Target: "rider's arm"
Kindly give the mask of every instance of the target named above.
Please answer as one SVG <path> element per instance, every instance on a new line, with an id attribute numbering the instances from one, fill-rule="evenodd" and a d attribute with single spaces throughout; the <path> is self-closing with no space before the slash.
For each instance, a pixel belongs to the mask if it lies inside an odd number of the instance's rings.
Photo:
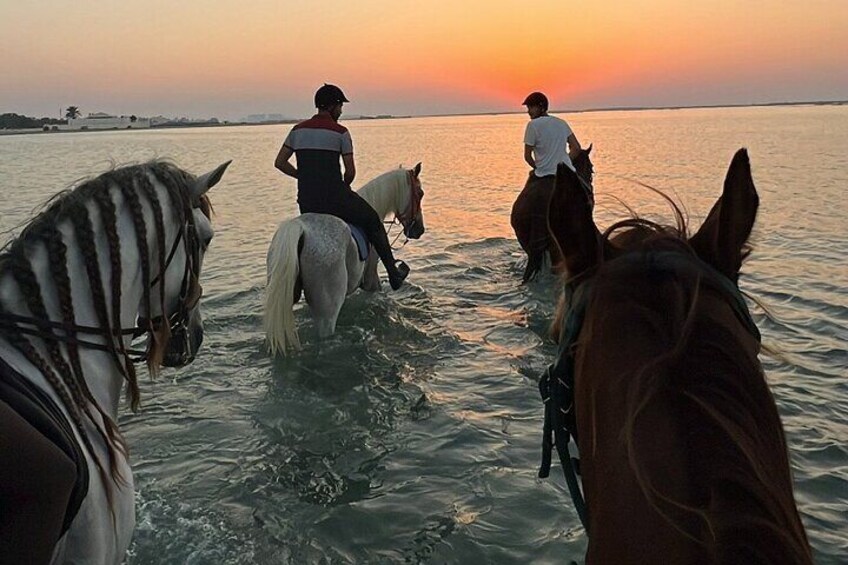
<path id="1" fill-rule="evenodd" d="M 345 170 L 343 177 L 344 183 L 350 186 L 355 178 L 356 174 L 356 170 L 355 166 L 353 152 L 348 154 L 343 154 L 342 158 Z"/>
<path id="2" fill-rule="evenodd" d="M 535 161 L 533 157 L 533 147 L 529 145 L 524 145 L 524 159 L 527 164 L 533 169 L 535 169 Z"/>
<path id="3" fill-rule="evenodd" d="M 291 148 L 284 144 L 281 148 L 275 160 L 275 167 L 285 174 L 294 178 L 298 178 L 298 172 L 294 165 L 291 164 L 290 159 L 294 152 Z"/>
<path id="4" fill-rule="evenodd" d="M 573 162 L 581 152 L 582 148 L 579 142 L 573 133 L 567 137 L 568 151 L 569 157 Z"/>

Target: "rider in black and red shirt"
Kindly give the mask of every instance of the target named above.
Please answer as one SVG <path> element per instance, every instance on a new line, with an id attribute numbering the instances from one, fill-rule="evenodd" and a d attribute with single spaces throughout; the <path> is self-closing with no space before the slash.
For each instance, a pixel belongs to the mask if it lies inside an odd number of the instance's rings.
<path id="1" fill-rule="evenodd" d="M 356 175 L 350 131 L 338 123 L 343 103 L 349 102 L 339 87 L 326 84 L 315 93 L 315 103 L 318 113 L 311 118 L 295 125 L 289 133 L 276 158 L 275 165 L 280 171 L 298 180 L 298 202 L 301 213 L 309 212 L 331 214 L 362 228 L 385 266 L 391 287 L 396 290 L 401 286 L 409 271 L 405 263 L 395 261 L 381 218 L 369 204 L 349 187 Z M 296 155 L 297 168 L 290 161 L 292 154 Z M 340 156 L 345 167 L 342 176 L 339 160 Z"/>

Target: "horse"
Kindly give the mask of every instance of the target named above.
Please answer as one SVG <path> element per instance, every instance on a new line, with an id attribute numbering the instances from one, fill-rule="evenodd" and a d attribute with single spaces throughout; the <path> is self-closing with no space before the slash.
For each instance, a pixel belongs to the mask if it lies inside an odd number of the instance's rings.
<path id="1" fill-rule="evenodd" d="M 759 204 L 746 149 L 740 149 L 730 163 L 722 193 L 698 231 L 690 237 L 683 214 L 673 201 L 677 226 L 664 226 L 636 217 L 616 223 L 601 233 L 593 222 L 591 202 L 576 174 L 561 165 L 550 202 L 548 225 L 565 261 L 565 283 L 553 331 L 560 344 L 559 357 L 539 382 L 546 410 L 541 477 L 547 476 L 554 446 L 588 536 L 587 563 L 812 563 L 811 549 L 794 500 L 789 456 L 781 420 L 758 357 L 761 338 L 738 287 L 740 268 L 752 249 L 748 242 Z M 571 436 L 579 448 L 579 466 L 567 450 Z M 575 475 L 582 475 L 582 494 Z"/>
<path id="2" fill-rule="evenodd" d="M 547 207 L 554 185 L 552 178 L 537 178 L 531 170 L 526 185 L 513 204 L 510 220 L 517 239 L 521 247 L 527 255 L 528 259 L 522 278 L 522 283 L 526 283 L 536 277 L 545 262 L 546 252 L 553 270 L 558 270 L 561 258 L 558 254 L 558 250 L 550 238 L 547 228 Z M 579 176 L 587 185 L 587 189 L 591 195 L 594 170 L 590 157 L 592 144 L 586 149 L 580 151 L 573 161 L 574 168 Z"/>
<path id="3" fill-rule="evenodd" d="M 337 319 L 344 300 L 358 288 L 372 292 L 380 289 L 376 252 L 368 245 L 367 259 L 363 259 L 349 225 L 339 218 L 326 214 L 307 213 L 281 223 L 272 239 L 267 256 L 267 286 L 264 307 L 264 325 L 269 349 L 272 355 L 302 348 L 294 320 L 293 305 L 304 295 L 317 328 L 319 337 L 324 338 L 334 334 Z M 424 195 L 420 180 L 421 162 L 412 169 L 396 169 L 385 173 L 368 182 L 357 191 L 376 211 L 381 218 L 385 218 L 391 213 L 402 225 L 404 235 L 410 239 L 419 239 L 425 230 L 421 201 Z"/>
<path id="4" fill-rule="evenodd" d="M 208 190 L 219 182 L 229 162 L 198 178 L 165 161 L 152 161 L 144 164 L 117 168 L 58 194 L 0 253 L 0 428 L 0 561 L 18 563 L 122 563 L 135 526 L 133 476 L 117 417 L 124 382 L 133 411 L 139 407 L 139 391 L 134 363 L 144 359 L 152 377 L 163 367 L 181 367 L 193 361 L 203 339 L 199 279 L 203 258 L 213 236 Z M 147 335 L 146 349 L 133 349 L 132 340 Z"/>

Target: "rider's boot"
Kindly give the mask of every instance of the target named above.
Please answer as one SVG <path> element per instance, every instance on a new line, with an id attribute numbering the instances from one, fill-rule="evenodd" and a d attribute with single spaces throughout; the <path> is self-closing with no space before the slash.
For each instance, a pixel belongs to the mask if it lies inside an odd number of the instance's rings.
<path id="1" fill-rule="evenodd" d="M 388 276 L 390 285 L 393 290 L 398 290 L 402 285 L 411 270 L 405 262 L 399 260 L 394 262 L 386 261 L 384 263 Z"/>

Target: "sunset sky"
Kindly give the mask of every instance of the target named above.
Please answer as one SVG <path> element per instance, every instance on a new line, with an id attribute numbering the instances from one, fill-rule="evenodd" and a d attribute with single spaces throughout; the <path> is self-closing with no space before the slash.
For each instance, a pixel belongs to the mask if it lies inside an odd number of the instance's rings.
<path id="1" fill-rule="evenodd" d="M 344 108 L 347 114 L 415 114 L 520 111 L 522 98 L 533 89 L 547 92 L 555 109 L 732 104 L 848 99 L 848 0 L 701 0 L 611 0 L 596 2 L 489 0 L 277 0 L 129 0 L 74 2 L 63 0 L 0 0 L 0 113 L 13 112 L 34 116 L 58 116 L 60 108 L 75 105 L 86 112 L 238 119 L 250 113 L 279 113 L 289 117 L 310 116 L 312 92 L 325 81 L 339 84 L 353 103 Z"/>

